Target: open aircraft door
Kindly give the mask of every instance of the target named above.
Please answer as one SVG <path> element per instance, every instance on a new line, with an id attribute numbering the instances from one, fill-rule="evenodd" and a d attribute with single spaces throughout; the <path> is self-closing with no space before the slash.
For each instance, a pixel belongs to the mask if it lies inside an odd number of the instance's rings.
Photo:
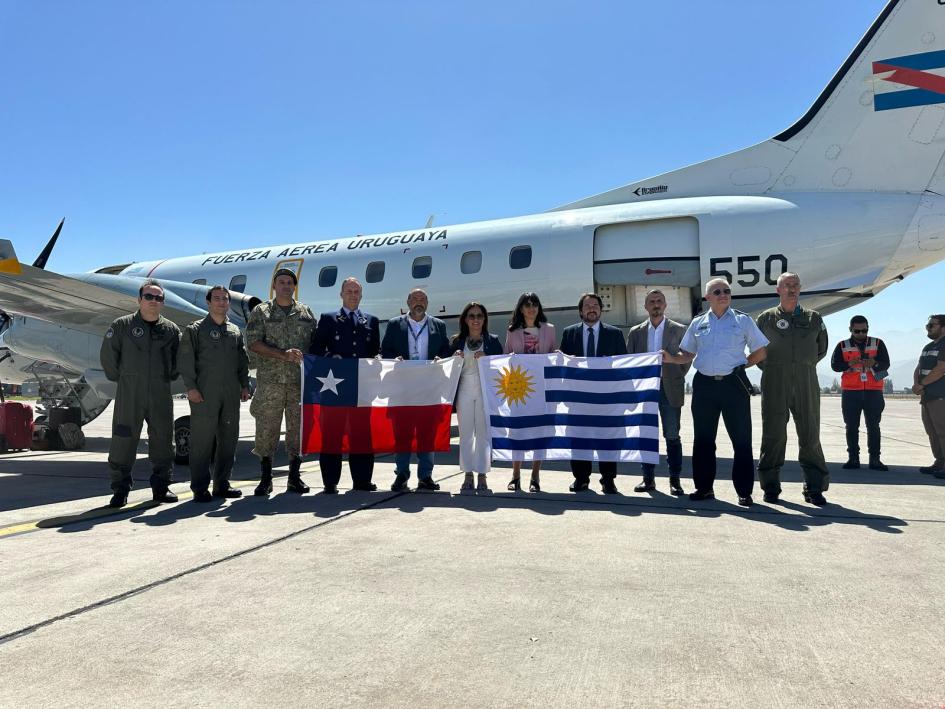
<path id="1" fill-rule="evenodd" d="M 699 248 L 699 222 L 691 217 L 665 219 L 602 225 L 596 229 L 594 240 L 594 274 L 595 288 L 604 301 L 604 321 L 623 328 L 635 325 L 647 317 L 643 305 L 647 291 L 658 287 L 666 296 L 668 317 L 687 324 L 698 310 L 701 299 Z"/>
<path id="2" fill-rule="evenodd" d="M 298 301 L 299 286 L 301 283 L 301 273 L 304 262 L 304 258 L 296 258 L 294 259 L 287 259 L 278 261 L 273 268 L 270 279 L 269 300 L 273 299 L 275 295 L 274 289 L 272 283 L 275 277 L 275 273 L 280 269 L 287 269 L 292 271 L 296 275 L 297 283 L 293 298 Z"/>

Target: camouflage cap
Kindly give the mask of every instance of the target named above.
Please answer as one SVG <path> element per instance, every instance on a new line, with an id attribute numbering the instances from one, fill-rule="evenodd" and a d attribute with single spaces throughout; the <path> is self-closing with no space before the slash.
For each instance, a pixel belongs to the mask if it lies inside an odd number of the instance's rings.
<path id="1" fill-rule="evenodd" d="M 274 274 L 273 278 L 273 282 L 280 276 L 288 276 L 292 278 L 293 281 L 297 286 L 298 282 L 297 276 L 295 272 L 289 269 L 285 268 L 279 268 Z"/>

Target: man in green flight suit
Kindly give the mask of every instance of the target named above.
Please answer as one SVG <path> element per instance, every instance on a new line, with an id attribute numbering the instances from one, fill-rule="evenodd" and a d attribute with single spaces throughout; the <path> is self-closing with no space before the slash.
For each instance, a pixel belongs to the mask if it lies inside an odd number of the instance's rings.
<path id="1" fill-rule="evenodd" d="M 100 360 L 107 379 L 118 383 L 113 411 L 112 434 L 108 459 L 113 495 L 107 506 L 117 508 L 125 506 L 133 482 L 132 473 L 143 421 L 148 422 L 149 457 L 153 470 L 150 481 L 154 501 L 176 502 L 178 497 L 168 489 L 173 481 L 173 410 L 170 385 L 177 376 L 177 358 L 181 332 L 175 324 L 160 315 L 164 300 L 164 289 L 158 282 L 148 279 L 139 289 L 138 312 L 115 319 L 105 334 L 100 351 Z"/>
<path id="2" fill-rule="evenodd" d="M 272 457 L 279 440 L 283 415 L 286 423 L 285 446 L 290 459 L 287 492 L 306 493 L 310 489 L 300 478 L 301 378 L 301 364 L 305 352 L 309 350 L 317 321 L 308 306 L 295 300 L 294 296 L 298 281 L 295 272 L 281 267 L 274 275 L 272 286 L 276 297 L 255 307 L 247 323 L 246 338 L 248 349 L 253 355 L 257 373 L 257 389 L 249 410 L 256 420 L 256 429 L 254 453 L 261 460 L 261 480 L 253 494 L 264 497 L 272 492 Z"/>
<path id="3" fill-rule="evenodd" d="M 818 312 L 800 307 L 801 282 L 798 274 L 785 272 L 777 280 L 777 292 L 780 298 L 780 304 L 758 315 L 757 325 L 769 341 L 766 360 L 762 363 L 761 402 L 763 423 L 760 461 L 758 467 L 759 482 L 764 491 L 764 500 L 770 503 L 777 502 L 781 493 L 780 471 L 785 459 L 787 419 L 793 415 L 799 443 L 799 462 L 803 471 L 805 501 L 820 506 L 827 504 L 823 494 L 829 486 L 829 474 L 819 438 L 820 426 L 820 389 L 815 366 L 828 352 L 828 337 L 826 328 Z"/>
<path id="4" fill-rule="evenodd" d="M 179 357 L 179 371 L 186 387 L 191 410 L 190 425 L 190 456 L 191 486 L 195 502 L 209 502 L 214 498 L 241 498 L 241 491 L 231 487 L 229 482 L 239 435 L 240 403 L 249 399 L 248 376 L 248 359 L 241 331 L 227 318 L 230 302 L 230 292 L 222 285 L 215 285 L 206 293 L 209 315 L 187 326 L 184 332 Z M 216 450 L 212 481 L 212 495 L 209 489 L 211 481 L 210 461 L 215 440 Z"/>

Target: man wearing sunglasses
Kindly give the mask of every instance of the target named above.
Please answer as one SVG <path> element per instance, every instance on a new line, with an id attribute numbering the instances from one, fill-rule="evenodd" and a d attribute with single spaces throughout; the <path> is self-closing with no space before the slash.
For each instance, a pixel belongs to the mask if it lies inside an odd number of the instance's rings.
<path id="1" fill-rule="evenodd" d="M 758 471 L 759 483 L 764 492 L 764 502 L 776 503 L 781 493 L 780 472 L 785 460 L 788 418 L 793 417 L 799 444 L 799 462 L 803 472 L 805 501 L 820 506 L 827 504 L 823 494 L 829 486 L 829 475 L 820 440 L 820 389 L 815 366 L 828 352 L 828 338 L 826 328 L 819 313 L 803 308 L 799 303 L 802 282 L 796 273 L 786 272 L 778 276 L 776 290 L 780 300 L 778 305 L 758 315 L 757 326 L 769 341 L 766 358 L 759 366 L 763 371 L 761 383 L 762 438 Z"/>
<path id="2" fill-rule="evenodd" d="M 154 500 L 160 502 L 176 502 L 178 497 L 168 489 L 173 481 L 173 409 L 170 384 L 178 376 L 177 358 L 181 334 L 178 326 L 160 315 L 164 300 L 164 290 L 158 282 L 149 279 L 139 288 L 138 311 L 116 319 L 105 333 L 100 354 L 101 363 L 107 379 L 117 382 L 117 393 L 114 402 L 111 439 L 108 459 L 113 495 L 108 505 L 117 509 L 125 505 L 133 483 L 132 472 L 143 422 L 148 422 L 149 457 L 152 467 L 150 483 Z"/>
<path id="3" fill-rule="evenodd" d="M 913 393 L 921 396 L 921 404 L 922 420 L 929 439 L 934 461 L 932 465 L 920 467 L 919 472 L 933 474 L 936 478 L 945 479 L 945 314 L 930 315 L 926 325 L 927 335 L 931 342 L 923 348 L 914 376 Z"/>
<path id="4" fill-rule="evenodd" d="M 688 496 L 695 501 L 715 498 L 713 487 L 716 474 L 716 440 L 719 418 L 723 419 L 734 449 L 732 480 L 738 496 L 738 504 L 747 507 L 753 503 L 751 496 L 754 483 L 750 397 L 752 388 L 744 369 L 765 359 L 768 341 L 750 316 L 731 308 L 731 288 L 726 280 L 718 278 L 705 283 L 705 296 L 710 309 L 692 320 L 680 344 L 680 352 L 675 356 L 663 349 L 663 361 L 683 365 L 692 362 L 697 373 L 694 378 L 691 404 L 694 432 L 692 462 L 695 491 Z"/>
<path id="5" fill-rule="evenodd" d="M 884 471 L 889 469 L 880 460 L 880 419 L 885 406 L 883 390 L 885 374 L 890 366 L 888 351 L 881 339 L 867 336 L 869 328 L 867 318 L 861 315 L 856 315 L 851 318 L 849 327 L 851 338 L 838 343 L 832 354 L 831 367 L 833 371 L 841 373 L 841 397 L 842 413 L 846 429 L 848 460 L 842 467 L 846 469 L 860 469 L 859 427 L 861 415 L 865 418 L 870 469 Z"/>

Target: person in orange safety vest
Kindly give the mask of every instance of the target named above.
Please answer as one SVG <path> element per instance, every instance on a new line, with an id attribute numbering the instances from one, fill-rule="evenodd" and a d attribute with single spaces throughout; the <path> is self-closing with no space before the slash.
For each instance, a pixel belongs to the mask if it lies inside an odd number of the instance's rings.
<path id="1" fill-rule="evenodd" d="M 833 371 L 842 373 L 841 382 L 842 412 L 846 428 L 848 460 L 842 467 L 846 469 L 860 469 L 859 426 L 861 415 L 865 416 L 870 469 L 884 471 L 889 468 L 881 462 L 880 420 L 885 404 L 883 389 L 890 362 L 886 346 L 880 338 L 869 337 L 867 317 L 856 315 L 851 318 L 850 325 L 851 338 L 838 343 L 832 355 L 831 364 Z"/>

